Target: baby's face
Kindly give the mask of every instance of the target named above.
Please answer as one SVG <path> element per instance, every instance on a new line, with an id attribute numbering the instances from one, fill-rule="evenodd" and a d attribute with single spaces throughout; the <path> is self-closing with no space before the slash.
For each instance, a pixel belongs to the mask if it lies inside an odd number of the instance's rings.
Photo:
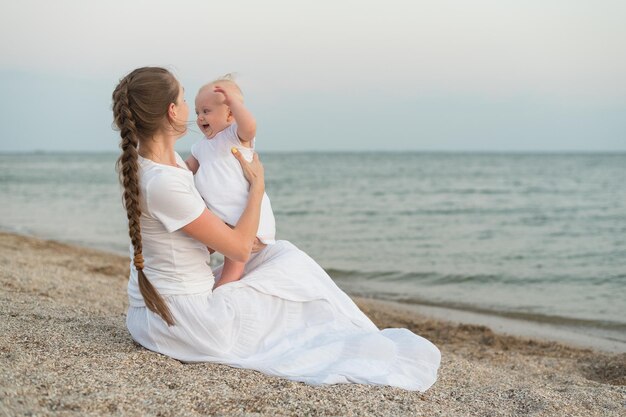
<path id="1" fill-rule="evenodd" d="M 197 118 L 197 125 L 204 135 L 208 138 L 212 138 L 218 133 L 223 130 L 231 124 L 232 120 L 229 107 L 223 103 L 224 95 L 213 92 L 213 87 L 209 86 L 201 91 L 197 96 L 195 102 L 195 107 Z"/>

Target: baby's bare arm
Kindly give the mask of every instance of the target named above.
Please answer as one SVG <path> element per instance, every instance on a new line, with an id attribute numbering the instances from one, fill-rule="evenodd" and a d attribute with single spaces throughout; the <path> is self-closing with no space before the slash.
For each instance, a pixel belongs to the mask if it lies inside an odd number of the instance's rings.
<path id="1" fill-rule="evenodd" d="M 237 123 L 237 133 L 241 141 L 245 144 L 255 138 L 256 132 L 256 121 L 254 117 L 244 104 L 242 95 L 227 83 L 222 86 L 218 85 L 214 86 L 214 92 L 224 94 L 224 103 L 229 106 L 234 118 Z"/>
<path id="2" fill-rule="evenodd" d="M 185 160 L 185 162 L 189 170 L 193 172 L 193 174 L 195 174 L 199 168 L 199 163 L 196 159 L 196 158 L 191 155 Z"/>

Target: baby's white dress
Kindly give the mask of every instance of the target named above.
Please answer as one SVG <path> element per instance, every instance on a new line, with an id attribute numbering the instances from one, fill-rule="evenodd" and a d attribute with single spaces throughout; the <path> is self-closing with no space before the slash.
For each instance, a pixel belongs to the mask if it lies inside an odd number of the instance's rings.
<path id="1" fill-rule="evenodd" d="M 225 222 L 235 226 L 247 204 L 249 185 L 243 174 L 240 164 L 232 155 L 231 149 L 236 146 L 246 160 L 251 161 L 253 156 L 253 148 L 243 147 L 237 133 L 237 124 L 234 123 L 210 139 L 203 138 L 192 146 L 191 153 L 199 163 L 199 168 L 194 177 L 196 186 L 208 208 Z M 269 198 L 264 194 L 261 206 L 261 212 L 257 236 L 264 244 L 272 244 L 275 240 L 275 220 Z M 253 147 L 255 138 L 251 142 Z"/>
<path id="2" fill-rule="evenodd" d="M 132 263 L 128 291 L 130 305 L 127 318 L 127 326 L 134 340 L 146 348 L 185 362 L 213 362 L 257 370 L 263 373 L 312 384 L 356 383 L 397 386 L 403 389 L 425 391 L 436 381 L 441 352 L 430 342 L 406 329 L 378 329 L 331 279 L 319 265 L 303 252 L 287 241 L 278 241 L 252 256 L 246 266 L 242 279 L 219 287 L 212 292 L 214 277 L 209 265 L 209 254 L 205 246 L 188 236 L 180 229 L 198 217 L 206 206 L 195 188 L 192 173 L 185 168 L 182 159 L 177 155 L 179 168 L 158 164 L 140 157 L 141 223 L 146 276 L 165 299 L 173 314 L 175 325 L 170 327 L 157 315 L 146 308 L 138 287 L 137 272 Z"/>

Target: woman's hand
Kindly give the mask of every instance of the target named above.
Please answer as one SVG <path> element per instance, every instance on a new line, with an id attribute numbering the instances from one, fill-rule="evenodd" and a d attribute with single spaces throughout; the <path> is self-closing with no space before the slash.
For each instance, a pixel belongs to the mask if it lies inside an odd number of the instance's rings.
<path id="1" fill-rule="evenodd" d="M 250 183 L 251 187 L 260 188 L 263 190 L 265 189 L 264 176 L 264 168 L 260 161 L 256 152 L 253 155 L 253 160 L 250 162 L 246 161 L 241 152 L 236 148 L 234 147 L 230 150 L 240 163 L 242 167 L 243 173 L 247 181 Z"/>
<path id="2" fill-rule="evenodd" d="M 258 238 L 258 237 L 253 241 L 252 253 L 255 253 L 260 251 L 264 249 L 267 245 L 261 242 Z"/>
<path id="3" fill-rule="evenodd" d="M 262 242 L 261 242 L 259 238 L 255 236 L 253 243 L 251 252 L 254 253 L 258 252 L 264 249 L 264 248 L 268 245 Z M 211 255 L 212 254 L 216 251 L 211 248 L 208 248 L 208 249 Z M 235 227 L 227 223 L 225 223 L 226 225 L 232 229 Z"/>

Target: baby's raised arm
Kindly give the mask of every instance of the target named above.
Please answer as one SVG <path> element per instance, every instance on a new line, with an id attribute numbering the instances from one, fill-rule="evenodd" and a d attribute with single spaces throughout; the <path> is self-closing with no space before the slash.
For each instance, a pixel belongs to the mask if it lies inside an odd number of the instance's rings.
<path id="1" fill-rule="evenodd" d="M 224 102 L 230 109 L 237 124 L 237 133 L 241 141 L 245 143 L 250 141 L 256 137 L 256 121 L 254 117 L 244 104 L 243 97 L 236 87 L 228 82 L 214 86 L 214 92 L 224 94 Z"/>

